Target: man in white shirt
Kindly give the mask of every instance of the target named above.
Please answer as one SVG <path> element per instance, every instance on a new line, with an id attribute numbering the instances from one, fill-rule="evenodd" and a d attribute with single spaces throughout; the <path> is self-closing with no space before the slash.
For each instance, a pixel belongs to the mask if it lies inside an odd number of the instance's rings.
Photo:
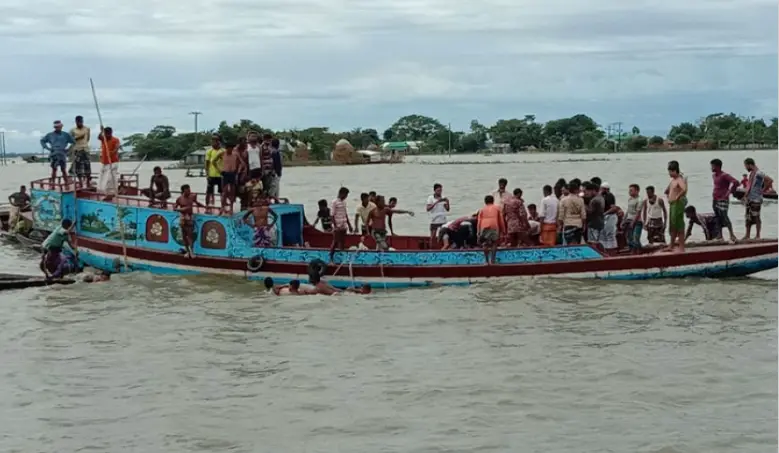
<path id="1" fill-rule="evenodd" d="M 502 209 L 504 198 L 510 197 L 513 195 L 506 190 L 507 184 L 507 179 L 501 177 L 498 181 L 498 189 L 489 194 L 493 196 L 494 204 Z"/>
<path id="2" fill-rule="evenodd" d="M 261 151 L 259 140 L 259 134 L 254 131 L 250 131 L 247 137 L 247 147 L 246 151 L 247 157 L 247 161 L 249 172 L 249 179 L 262 179 L 262 174 Z"/>
<path id="3" fill-rule="evenodd" d="M 357 207 L 354 222 L 354 227 L 356 231 L 359 231 L 362 236 L 367 236 L 371 235 L 368 226 L 369 217 L 372 211 L 376 208 L 376 204 L 370 201 L 368 193 L 362 193 L 360 197 L 361 199 L 361 204 Z M 362 225 L 360 227 L 360 221 L 362 221 Z"/>
<path id="4" fill-rule="evenodd" d="M 450 209 L 449 199 L 442 196 L 442 185 L 436 182 L 433 187 L 434 193 L 428 197 L 426 205 L 426 211 L 430 213 L 430 247 L 434 249 L 437 230 L 447 222 L 447 214 Z"/>
<path id="5" fill-rule="evenodd" d="M 559 201 L 553 193 L 553 189 L 550 185 L 546 185 L 542 188 L 544 197 L 541 203 L 541 209 L 539 217 L 541 221 L 540 242 L 544 245 L 554 246 L 557 242 L 557 223 L 558 205 Z"/>

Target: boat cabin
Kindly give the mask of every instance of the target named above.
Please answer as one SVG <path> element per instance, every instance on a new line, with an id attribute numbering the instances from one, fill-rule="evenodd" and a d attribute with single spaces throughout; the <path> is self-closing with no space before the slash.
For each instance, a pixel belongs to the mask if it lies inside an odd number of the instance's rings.
<path id="1" fill-rule="evenodd" d="M 33 209 L 33 218 L 37 228 L 52 231 L 59 225 L 64 217 L 74 220 L 77 235 L 103 241 L 120 241 L 127 245 L 176 252 L 181 248 L 182 240 L 179 224 L 179 213 L 174 210 L 175 200 L 181 193 L 171 190 L 171 198 L 165 204 L 153 203 L 139 191 L 137 175 L 124 175 L 120 176 L 118 195 L 109 200 L 93 187 L 83 187 L 79 182 L 72 179 L 67 185 L 60 178 L 53 184 L 47 179 L 35 180 L 30 184 Z M 254 228 L 242 220 L 246 211 L 222 215 L 218 206 L 193 207 L 194 212 L 196 252 L 203 255 L 226 256 L 233 254 L 247 254 L 254 246 Z M 305 214 L 303 204 L 274 204 L 269 207 L 276 216 L 274 247 L 302 247 L 305 243 L 304 236 Z M 197 194 L 199 200 L 204 200 L 206 194 Z"/>

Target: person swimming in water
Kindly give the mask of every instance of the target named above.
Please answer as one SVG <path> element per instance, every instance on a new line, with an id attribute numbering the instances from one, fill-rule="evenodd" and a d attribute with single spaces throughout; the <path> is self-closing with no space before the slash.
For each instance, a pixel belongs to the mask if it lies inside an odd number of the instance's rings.
<path id="1" fill-rule="evenodd" d="M 344 291 L 339 290 L 323 280 L 315 274 L 309 276 L 313 288 L 308 285 L 301 287 L 301 283 L 298 279 L 293 280 L 287 285 L 276 285 L 272 277 L 266 277 L 264 280 L 264 286 L 267 292 L 280 296 L 309 295 L 321 294 L 322 295 L 331 295 L 340 294 L 346 292 L 360 294 L 369 294 L 373 291 L 371 285 L 367 283 L 358 288 L 351 288 Z"/>

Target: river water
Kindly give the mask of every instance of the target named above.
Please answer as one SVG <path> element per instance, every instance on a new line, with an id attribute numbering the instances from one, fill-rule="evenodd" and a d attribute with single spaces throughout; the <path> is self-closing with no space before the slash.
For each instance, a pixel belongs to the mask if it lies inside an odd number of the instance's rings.
<path id="1" fill-rule="evenodd" d="M 274 298 L 262 294 L 257 285 L 223 278 L 160 277 L 142 273 L 116 276 L 110 283 L 0 293 L 0 451 L 5 452 L 396 452 L 774 452 L 777 444 L 777 272 L 768 272 L 755 278 L 732 281 L 666 281 L 621 283 L 520 279 L 512 283 L 388 292 L 381 290 L 370 296 Z M 711 183 L 708 161 L 721 157 L 727 170 L 740 179 L 743 158 L 751 156 L 774 177 L 778 152 L 750 152 L 607 155 L 558 155 L 425 157 L 398 166 L 287 168 L 282 179 L 282 195 L 306 204 L 310 220 L 318 198 L 332 199 L 341 183 L 351 188 L 350 207 L 353 212 L 359 192 L 371 190 L 400 198 L 400 207 L 419 211 L 415 218 L 399 217 L 395 222 L 399 233 L 424 234 L 427 222 L 423 205 L 434 181 L 442 183 L 455 215 L 473 212 L 499 176 L 526 190 L 526 203 L 540 201 L 540 187 L 559 178 L 599 176 L 610 184 L 624 207 L 628 183 L 666 187 L 666 161 L 676 158 L 689 178 L 690 201 L 708 211 Z M 18 164 L 0 168 L 2 194 L 46 173 L 44 164 Z M 4 245 L 0 249 L 0 272 L 36 272 L 35 255 Z M 777 204 L 763 207 L 764 237 L 777 236 Z M 172 183 L 204 186 L 203 181 L 170 170 Z M 743 234 L 743 213 L 738 205 L 731 210 L 738 234 Z M 476 161 L 478 165 L 436 165 L 448 161 Z M 139 171 L 146 182 L 153 165 L 146 162 Z M 131 172 L 137 163 L 126 163 L 122 170 Z"/>

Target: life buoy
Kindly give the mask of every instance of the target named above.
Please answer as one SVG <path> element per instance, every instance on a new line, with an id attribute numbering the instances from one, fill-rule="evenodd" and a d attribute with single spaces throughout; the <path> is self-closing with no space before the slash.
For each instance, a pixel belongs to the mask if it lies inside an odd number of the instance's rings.
<path id="1" fill-rule="evenodd" d="M 310 261 L 308 265 L 307 270 L 309 276 L 316 275 L 319 277 L 325 276 L 327 269 L 327 264 L 322 260 L 317 258 Z"/>
<path id="2" fill-rule="evenodd" d="M 259 271 L 263 267 L 264 263 L 264 258 L 258 255 L 249 259 L 247 263 L 247 268 L 250 272 L 255 273 Z"/>

